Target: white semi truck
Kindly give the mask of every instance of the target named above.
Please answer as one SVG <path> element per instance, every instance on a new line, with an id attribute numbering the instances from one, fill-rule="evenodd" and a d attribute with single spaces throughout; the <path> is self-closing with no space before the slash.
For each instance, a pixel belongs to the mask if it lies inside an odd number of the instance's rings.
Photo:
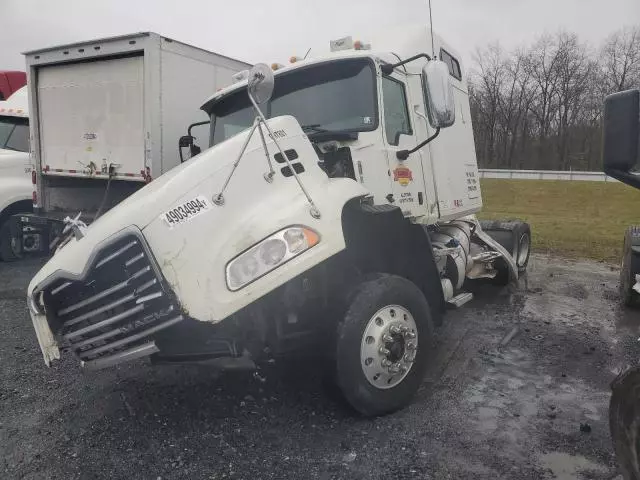
<path id="1" fill-rule="evenodd" d="M 262 63 L 236 76 L 236 83 L 214 94 L 201 108 L 211 117 L 209 148 L 145 186 L 88 227 L 71 221 L 68 240 L 32 280 L 28 289 L 28 305 L 46 365 L 72 352 L 86 369 L 98 369 L 145 356 L 158 363 L 200 362 L 227 367 L 250 364 L 289 352 L 317 348 L 326 355 L 345 399 L 363 415 L 379 415 L 406 406 L 419 386 L 430 358 L 434 325 L 440 324 L 446 305 L 460 306 L 473 296 L 463 290 L 466 279 L 514 279 L 527 268 L 531 230 L 522 222 L 492 223 L 488 232 L 474 216 L 482 206 L 465 74 L 456 52 L 436 37 L 433 56 L 427 27 L 404 31 L 403 41 L 411 51 L 374 51 L 348 38 L 332 42 L 334 53 L 298 62 L 273 72 Z"/>
<path id="2" fill-rule="evenodd" d="M 181 163 L 178 144 L 180 136 L 189 125 L 195 123 L 198 137 L 209 134 L 207 128 L 197 125 L 207 118 L 198 110 L 202 101 L 218 88 L 230 84 L 233 74 L 249 66 L 245 63 L 152 33 L 138 33 L 42 49 L 25 53 L 31 114 L 32 160 L 35 173 L 34 214 L 15 216 L 13 226 L 14 244 L 22 255 L 47 255 L 58 245 L 66 217 L 82 213 L 81 220 L 88 223 L 155 178 Z"/>
<path id="3" fill-rule="evenodd" d="M 29 121 L 27 87 L 25 86 L 15 92 L 6 100 L 0 102 L 0 261 L 10 261 L 16 259 L 19 253 L 12 239 L 10 229 L 11 217 L 16 214 L 32 212 L 32 171 L 29 156 Z"/>

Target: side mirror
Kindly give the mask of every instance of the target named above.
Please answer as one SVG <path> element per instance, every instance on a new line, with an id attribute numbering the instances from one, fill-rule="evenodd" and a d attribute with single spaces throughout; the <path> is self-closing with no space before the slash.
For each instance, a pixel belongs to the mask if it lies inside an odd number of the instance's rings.
<path id="1" fill-rule="evenodd" d="M 179 151 L 181 163 L 185 162 L 184 161 L 182 150 L 184 148 L 189 147 L 190 151 L 190 158 L 195 156 L 201 153 L 201 148 L 194 143 L 195 137 L 191 135 L 180 136 L 179 143 Z"/>
<path id="2" fill-rule="evenodd" d="M 422 78 L 429 122 L 433 128 L 445 128 L 454 124 L 455 120 L 455 102 L 453 92 L 453 88 L 449 80 L 449 69 L 446 63 L 439 60 L 431 60 L 422 68 Z"/>
<path id="3" fill-rule="evenodd" d="M 179 147 L 182 148 L 190 147 L 193 145 L 194 137 L 190 135 L 184 135 L 186 136 L 181 136 L 179 140 Z"/>
<path id="4" fill-rule="evenodd" d="M 640 188 L 640 178 L 637 174 L 640 167 L 640 90 L 629 90 L 607 96 L 604 103 L 603 128 L 603 147 L 602 154 L 605 173 L 627 184 Z"/>
<path id="5" fill-rule="evenodd" d="M 252 101 L 259 105 L 268 101 L 272 97 L 274 86 L 274 77 L 272 69 L 267 65 L 263 63 L 259 63 L 250 69 L 248 76 L 248 93 Z"/>

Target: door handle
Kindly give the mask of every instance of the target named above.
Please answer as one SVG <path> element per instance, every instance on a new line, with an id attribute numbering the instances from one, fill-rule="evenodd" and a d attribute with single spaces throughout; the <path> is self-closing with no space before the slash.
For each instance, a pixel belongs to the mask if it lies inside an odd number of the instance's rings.
<path id="1" fill-rule="evenodd" d="M 427 118 L 419 109 L 419 105 L 417 104 L 415 105 L 414 106 L 414 113 L 419 117 L 423 119 L 427 124 L 429 123 Z"/>

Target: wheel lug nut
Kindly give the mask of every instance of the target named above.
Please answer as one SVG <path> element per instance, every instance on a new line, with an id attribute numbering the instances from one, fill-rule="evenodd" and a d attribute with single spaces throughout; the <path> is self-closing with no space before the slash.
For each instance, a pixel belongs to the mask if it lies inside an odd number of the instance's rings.
<path id="1" fill-rule="evenodd" d="M 405 354 L 403 358 L 404 361 L 408 363 L 413 363 L 414 359 L 413 355 Z"/>
<path id="2" fill-rule="evenodd" d="M 379 350 L 379 354 L 384 356 L 388 356 L 390 353 L 390 351 L 384 347 L 381 347 Z"/>
<path id="3" fill-rule="evenodd" d="M 393 337 L 388 334 L 384 334 L 382 337 L 382 341 L 386 343 L 394 342 L 393 341 Z"/>
<path id="4" fill-rule="evenodd" d="M 414 339 L 416 336 L 417 335 L 413 332 L 408 331 L 404 332 L 404 337 L 408 339 Z"/>
<path id="5" fill-rule="evenodd" d="M 409 350 L 414 350 L 416 347 L 415 343 L 411 342 L 409 342 L 406 344 L 406 348 Z"/>
<path id="6" fill-rule="evenodd" d="M 395 326 L 390 327 L 390 333 L 393 334 L 397 334 L 401 333 L 401 331 L 399 327 L 394 325 Z"/>
<path id="7" fill-rule="evenodd" d="M 382 360 L 381 365 L 384 367 L 390 367 L 392 365 L 390 361 L 385 358 L 385 359 Z"/>
<path id="8" fill-rule="evenodd" d="M 408 328 L 406 325 L 403 325 L 399 327 L 401 332 L 404 333 L 408 332 L 409 329 Z"/>

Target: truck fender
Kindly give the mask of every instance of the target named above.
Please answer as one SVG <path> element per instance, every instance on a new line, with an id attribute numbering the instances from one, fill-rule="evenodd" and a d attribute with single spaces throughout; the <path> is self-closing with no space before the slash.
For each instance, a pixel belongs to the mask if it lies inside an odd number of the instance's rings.
<path id="1" fill-rule="evenodd" d="M 421 289 L 431 307 L 434 324 L 440 325 L 445 307 L 444 297 L 430 239 L 424 228 L 405 219 L 400 208 L 392 205 L 371 205 L 363 202 L 359 199 L 354 199 L 344 205 L 342 217 L 342 225 L 345 241 L 347 258 L 362 274 L 377 273 L 387 273 L 401 276 L 410 280 Z"/>

